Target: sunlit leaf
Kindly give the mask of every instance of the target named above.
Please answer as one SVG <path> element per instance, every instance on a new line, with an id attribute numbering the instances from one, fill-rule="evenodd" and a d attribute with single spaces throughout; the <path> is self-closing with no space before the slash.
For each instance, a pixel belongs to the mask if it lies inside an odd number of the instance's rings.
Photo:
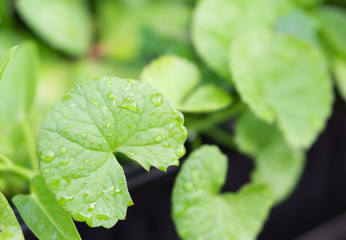
<path id="1" fill-rule="evenodd" d="M 43 124 L 39 144 L 42 172 L 50 189 L 55 193 L 60 204 L 69 211 L 75 220 L 85 221 L 92 227 L 98 226 L 111 227 L 120 219 L 125 219 L 127 207 L 133 204 L 128 192 L 124 173 L 115 156 L 120 153 L 136 161 L 147 170 L 152 166 L 164 171 L 170 166 L 179 164 L 178 159 L 185 154 L 184 143 L 186 136 L 186 130 L 183 126 L 183 117 L 167 99 L 160 93 L 147 84 L 133 80 L 125 80 L 113 77 L 105 77 L 95 80 L 91 80 L 77 86 L 56 103 L 48 114 Z"/>
<path id="2" fill-rule="evenodd" d="M 201 78 L 199 70 L 195 64 L 183 58 L 172 55 L 166 55 L 154 61 L 144 69 L 141 75 L 141 80 L 152 85 L 154 87 L 161 91 L 168 99 L 172 101 L 179 110 L 187 112 L 208 112 L 218 110 L 227 107 L 232 101 L 231 97 L 225 92 L 223 90 L 212 84 L 201 84 Z"/>
<path id="3" fill-rule="evenodd" d="M 208 240 L 222 239 L 223 240 L 243 240 L 254 239 L 259 232 L 268 214 L 269 210 L 272 205 L 272 194 L 270 190 L 267 186 L 259 184 L 253 184 L 245 186 L 237 193 L 219 193 L 226 179 L 227 165 L 227 159 L 216 146 L 204 146 L 191 154 L 184 164 L 177 178 L 174 186 L 172 199 L 173 205 L 173 219 L 180 237 L 185 240 L 201 239 Z"/>
<path id="4" fill-rule="evenodd" d="M 38 175 L 31 180 L 31 194 L 27 195 L 16 195 L 13 199 L 13 201 L 25 222 L 35 235 L 40 239 L 48 239 L 75 240 L 81 239 L 79 235 L 72 219 L 68 212 L 59 206 L 54 195 L 47 187 L 42 176 Z"/>
<path id="5" fill-rule="evenodd" d="M 295 147 L 306 148 L 310 146 L 324 127 L 327 119 L 330 115 L 333 98 L 332 85 L 328 73 L 326 61 L 319 49 L 299 39 L 285 35 L 277 34 L 268 30 L 262 29 L 255 29 L 239 36 L 233 43 L 231 50 L 231 69 L 236 86 L 242 98 L 259 118 L 268 122 L 276 121 L 280 129 L 283 133 L 289 144 Z"/>

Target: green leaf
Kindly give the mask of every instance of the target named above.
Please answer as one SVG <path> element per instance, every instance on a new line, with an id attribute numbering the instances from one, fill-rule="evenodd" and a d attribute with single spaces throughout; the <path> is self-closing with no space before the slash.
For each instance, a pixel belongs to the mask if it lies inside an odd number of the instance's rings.
<path id="1" fill-rule="evenodd" d="M 231 97 L 221 89 L 212 84 L 200 84 L 200 72 L 195 64 L 183 58 L 172 55 L 166 55 L 154 61 L 144 69 L 141 75 L 141 80 L 152 85 L 154 87 L 160 90 L 167 98 L 173 102 L 178 109 L 187 112 L 208 112 L 218 110 L 227 107 L 232 101 Z"/>
<path id="2" fill-rule="evenodd" d="M 9 65 L 14 54 L 17 47 L 18 46 L 16 46 L 12 48 L 7 52 L 6 56 L 3 57 L 2 61 L 0 61 L 1 64 L 0 69 L 0 85 L 1 83 L 1 82 L 4 76 Z"/>
<path id="3" fill-rule="evenodd" d="M 338 54 L 343 55 L 346 59 L 346 33 L 345 29 L 346 23 L 346 11 L 341 8 L 334 7 L 330 6 L 323 6 L 314 11 L 315 15 L 319 21 L 323 36 L 334 50 Z"/>
<path id="4" fill-rule="evenodd" d="M 198 53 L 207 64 L 224 77 L 229 78 L 229 70 L 228 66 L 229 60 L 229 55 L 228 55 L 230 43 L 234 38 L 238 34 L 254 27 L 263 26 L 271 26 L 274 24 L 276 17 L 276 9 L 270 3 L 265 0 L 201 0 L 198 4 L 195 10 L 192 26 L 192 34 L 193 42 Z"/>
<path id="5" fill-rule="evenodd" d="M 16 218 L 14 213 L 11 208 L 7 200 L 4 195 L 0 192 L 0 238 L 3 240 L 24 240 L 24 237 L 20 226 Z"/>
<path id="6" fill-rule="evenodd" d="M 13 155 L 14 151 L 14 148 L 12 143 L 2 131 L 0 131 L 0 160 L 2 154 L 6 156 L 10 156 Z"/>
<path id="7" fill-rule="evenodd" d="M 48 239 L 57 239 L 68 240 L 81 239 L 70 215 L 62 208 L 58 204 L 54 195 L 47 187 L 42 176 L 38 175 L 31 180 L 31 194 L 27 195 L 17 195 L 13 198 L 13 202 L 27 225 L 38 238 L 43 240 Z"/>
<path id="8" fill-rule="evenodd" d="M 326 59 L 317 48 L 299 39 L 284 35 L 277 34 L 265 29 L 255 29 L 238 37 L 233 43 L 231 50 L 231 68 L 236 86 L 242 98 L 249 106 L 256 116 L 263 120 L 270 122 L 277 121 L 280 129 L 283 133 L 289 144 L 295 147 L 306 148 L 310 146 L 324 127 L 327 119 L 330 115 L 333 98 L 332 85 L 328 73 Z"/>
<path id="9" fill-rule="evenodd" d="M 85 55 L 89 50 L 92 39 L 92 24 L 87 2 L 84 0 L 20 0 L 15 1 L 17 10 L 19 14 L 30 28 L 45 41 L 53 47 L 74 56 Z"/>
<path id="10" fill-rule="evenodd" d="M 333 62 L 333 67 L 336 83 L 337 88 L 339 93 L 343 98 L 346 102 L 346 59 L 340 57 L 336 57 L 336 58 Z"/>
<path id="11" fill-rule="evenodd" d="M 72 90 L 56 103 L 48 114 L 43 124 L 40 136 L 39 147 L 41 162 L 41 169 L 49 187 L 56 195 L 59 202 L 66 210 L 70 211 L 74 219 L 80 221 L 86 221 L 91 227 L 102 226 L 108 228 L 112 227 L 119 219 L 125 219 L 127 207 L 133 204 L 128 192 L 124 173 L 114 154 L 123 154 L 136 161 L 148 171 L 151 165 L 164 171 L 170 166 L 179 164 L 178 159 L 184 155 L 185 151 L 183 144 L 186 138 L 186 130 L 183 126 L 183 117 L 168 100 L 156 90 L 144 83 L 133 80 L 126 80 L 113 77 L 104 77 L 99 79 L 87 81 Z"/>
<path id="12" fill-rule="evenodd" d="M 7 124 L 12 124 L 16 122 L 22 121 L 30 110 L 34 99 L 37 78 L 38 62 L 38 55 L 36 47 L 33 42 L 28 42 L 20 44 L 14 55 L 0 86 L 0 121 Z"/>
<path id="13" fill-rule="evenodd" d="M 270 189 L 267 186 L 259 184 L 253 184 L 245 186 L 237 193 L 219 193 L 226 179 L 227 163 L 227 159 L 216 146 L 209 146 L 205 145 L 191 154 L 184 164 L 178 175 L 174 186 L 172 199 L 173 205 L 173 219 L 176 227 L 181 238 L 185 240 L 196 239 L 213 240 L 217 239 L 228 240 L 243 240 L 254 239 L 259 232 L 268 214 L 269 210 L 272 205 L 272 197 Z"/>
<path id="14" fill-rule="evenodd" d="M 275 125 L 268 124 L 258 119 L 252 114 L 249 111 L 238 119 L 235 130 L 236 132 L 235 140 L 240 151 L 254 158 L 255 168 L 251 176 L 252 183 L 264 183 L 270 185 L 273 190 L 274 199 L 276 203 L 283 201 L 292 191 L 295 187 L 302 173 L 305 161 L 303 152 L 292 148 L 288 145 L 280 132 Z"/>
<path id="15" fill-rule="evenodd" d="M 320 45 L 318 34 L 318 25 L 315 19 L 310 15 L 306 12 L 300 9 L 295 9 L 288 12 L 279 18 L 276 23 L 276 28 L 279 32 L 291 35 L 299 38 L 315 45 L 318 46 Z"/>

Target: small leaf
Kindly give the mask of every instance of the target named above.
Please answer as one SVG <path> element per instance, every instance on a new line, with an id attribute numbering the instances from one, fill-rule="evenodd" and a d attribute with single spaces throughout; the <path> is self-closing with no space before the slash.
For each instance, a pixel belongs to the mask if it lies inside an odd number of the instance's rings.
<path id="1" fill-rule="evenodd" d="M 227 159 L 216 146 L 207 146 L 205 145 L 191 154 L 191 156 L 187 159 L 178 175 L 174 186 L 172 199 L 173 205 L 173 219 L 176 227 L 181 238 L 186 240 L 195 239 L 213 240 L 217 239 L 228 240 L 243 240 L 254 239 L 259 232 L 268 214 L 269 210 L 272 205 L 272 198 L 270 189 L 266 185 L 255 184 L 244 186 L 238 193 L 219 193 L 226 179 L 227 163 Z"/>
<path id="2" fill-rule="evenodd" d="M 231 69 L 236 86 L 242 98 L 249 106 L 256 116 L 263 120 L 270 122 L 277 121 L 280 129 L 290 145 L 300 148 L 306 148 L 310 146 L 324 127 L 327 119 L 330 115 L 333 98 L 332 87 L 327 68 L 326 59 L 317 48 L 299 39 L 284 35 L 276 34 L 268 30 L 262 29 L 254 29 L 240 36 L 233 42 L 231 50 Z"/>
<path id="3" fill-rule="evenodd" d="M 327 40 L 331 47 L 336 53 L 341 55 L 346 58 L 346 33 L 345 29 L 346 23 L 346 11 L 341 8 L 334 7 L 330 6 L 322 6 L 314 11 L 315 15 L 319 21 L 322 32 L 323 37 Z"/>
<path id="4" fill-rule="evenodd" d="M 4 195 L 0 192 L 0 239 L 5 240 L 24 240 L 24 237 L 20 226 L 7 200 Z"/>
<path id="5" fill-rule="evenodd" d="M 195 11 L 192 26 L 192 39 L 198 53 L 207 64 L 224 77 L 229 78 L 229 67 L 228 69 L 229 57 L 228 53 L 230 43 L 238 34 L 254 27 L 265 26 L 270 26 L 274 24 L 276 17 L 276 9 L 267 0 L 201 0 L 198 4 Z"/>
<path id="6" fill-rule="evenodd" d="M 284 200 L 292 191 L 296 185 L 301 175 L 305 161 L 303 152 L 292 148 L 287 144 L 280 131 L 273 125 L 268 124 L 258 119 L 252 114 L 249 111 L 238 119 L 235 130 L 236 134 L 235 139 L 240 151 L 254 158 L 255 168 L 251 176 L 252 183 L 265 183 L 272 187 L 275 202 L 278 203 Z"/>
<path id="7" fill-rule="evenodd" d="M 27 195 L 17 195 L 13 198 L 13 202 L 17 208 L 25 222 L 35 235 L 40 239 L 55 239 L 68 240 L 81 239 L 71 218 L 67 211 L 60 207 L 56 201 L 54 194 L 50 192 L 46 185 L 42 176 L 38 175 L 31 180 L 31 194 Z"/>
<path id="8" fill-rule="evenodd" d="M 334 61 L 333 62 L 333 67 L 336 83 L 337 88 L 339 93 L 343 98 L 346 102 L 346 59 L 340 57 L 336 57 Z"/>
<path id="9" fill-rule="evenodd" d="M 96 80 L 91 80 L 77 86 L 56 103 L 48 114 L 43 124 L 40 136 L 39 147 L 41 162 L 41 169 L 49 187 L 56 195 L 59 202 L 66 210 L 70 211 L 74 219 L 80 221 L 86 221 L 91 227 L 102 226 L 110 228 L 120 219 L 125 219 L 127 207 L 133 204 L 128 192 L 124 172 L 113 153 L 121 153 L 134 160 L 148 170 L 152 166 L 165 171 L 168 166 L 180 164 L 178 159 L 185 154 L 184 143 L 186 136 L 186 130 L 183 126 L 183 116 L 175 108 L 161 93 L 144 83 L 133 80 L 125 80 L 113 77 L 104 77 Z"/>
<path id="10" fill-rule="evenodd" d="M 153 61 L 149 66 L 147 66 L 141 74 L 141 80 L 149 84 L 163 92 L 164 95 L 176 105 L 177 109 L 187 112 L 209 112 L 218 110 L 226 107 L 231 104 L 232 99 L 226 92 L 212 84 L 200 84 L 200 72 L 194 63 L 174 55 L 167 55 Z"/>
<path id="11" fill-rule="evenodd" d="M 92 39 L 92 24 L 86 1 L 82 0 L 20 0 L 15 1 L 17 10 L 19 14 L 25 22 L 30 27 L 44 40 L 53 47 L 75 56 L 83 55 L 88 52 Z"/>
<path id="12" fill-rule="evenodd" d="M 38 62 L 38 55 L 36 47 L 33 42 L 28 41 L 20 44 L 14 55 L 0 86 L 0 121 L 7 124 L 12 124 L 20 121 L 24 119 L 26 115 L 30 110 L 34 99 L 37 78 Z"/>
<path id="13" fill-rule="evenodd" d="M 9 65 L 14 54 L 17 47 L 16 45 L 15 47 L 11 48 L 7 53 L 5 57 L 0 62 L 1 65 L 0 70 L 0 85 L 1 83 L 1 82 L 4 76 Z"/>

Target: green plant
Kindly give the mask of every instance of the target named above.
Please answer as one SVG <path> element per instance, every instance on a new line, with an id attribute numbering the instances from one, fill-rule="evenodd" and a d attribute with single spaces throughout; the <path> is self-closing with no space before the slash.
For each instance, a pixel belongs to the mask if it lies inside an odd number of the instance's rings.
<path id="1" fill-rule="evenodd" d="M 342 97 L 346 100 L 346 37 L 342 27 L 346 24 L 346 14 L 341 5 L 329 5 L 327 0 L 216 0 L 182 1 L 148 0 L 118 1 L 18 0 L 0 2 L 1 25 L 0 38 L 0 113 L 0 191 L 0 239 L 23 239 L 23 235 L 6 198 L 10 198 L 33 233 L 40 239 L 80 239 L 72 219 L 85 222 L 91 227 L 113 228 L 117 221 L 125 219 L 127 208 L 133 204 L 127 187 L 125 175 L 120 163 L 124 161 L 138 164 L 148 171 L 153 166 L 165 172 L 169 166 L 177 166 L 185 152 L 184 143 L 186 139 L 191 153 L 182 167 L 176 180 L 172 196 L 173 209 L 171 213 L 181 239 L 255 239 L 270 212 L 271 208 L 285 200 L 295 188 L 305 165 L 305 153 L 323 130 L 332 111 L 333 97 L 333 77 Z M 253 158 L 255 167 L 251 174 L 249 183 L 236 193 L 219 193 L 226 180 L 227 159 L 216 146 L 202 145 L 206 137 L 217 144 L 234 149 Z M 105 77 L 84 81 L 95 76 L 121 75 L 123 78 Z M 223 123 L 235 122 L 230 131 Z M 22 26 L 14 16 L 13 10 L 19 15 Z"/>

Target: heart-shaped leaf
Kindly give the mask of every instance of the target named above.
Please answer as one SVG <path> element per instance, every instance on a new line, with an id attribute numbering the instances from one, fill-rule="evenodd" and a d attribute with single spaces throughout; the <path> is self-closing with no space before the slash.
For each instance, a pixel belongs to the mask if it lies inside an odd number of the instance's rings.
<path id="1" fill-rule="evenodd" d="M 183 58 L 172 55 L 167 55 L 153 61 L 149 66 L 147 66 L 141 74 L 141 80 L 150 84 L 161 91 L 168 99 L 172 101 L 179 110 L 187 112 L 209 112 L 218 110 L 226 107 L 231 104 L 232 100 L 228 94 L 213 84 L 200 84 L 200 72 L 195 64 Z"/>
<path id="2" fill-rule="evenodd" d="M 226 179 L 227 165 L 227 160 L 226 156 L 222 154 L 216 146 L 204 146 L 191 154 L 184 164 L 177 178 L 174 186 L 172 199 L 173 205 L 173 219 L 179 234 L 182 239 L 189 240 L 197 239 L 210 240 L 220 239 L 225 240 L 243 240 L 254 239 L 260 230 L 268 214 L 269 210 L 272 205 L 272 195 L 270 189 L 266 185 L 254 184 L 245 186 L 237 193 L 219 193 Z"/>
<path id="3" fill-rule="evenodd" d="M 292 191 L 296 185 L 301 175 L 305 163 L 304 154 L 302 151 L 294 149 L 287 144 L 281 133 L 274 124 L 268 124 L 256 118 L 252 113 L 249 112 L 238 118 L 235 130 L 236 132 L 235 140 L 238 147 L 242 152 L 254 158 L 255 168 L 251 176 L 252 182 L 259 183 L 264 183 L 270 185 L 272 188 L 275 202 L 278 203 L 284 200 Z"/>
<path id="4" fill-rule="evenodd" d="M 5 240 L 24 240 L 24 237 L 20 226 L 7 200 L 4 195 L 0 192 L 0 239 Z"/>
<path id="5" fill-rule="evenodd" d="M 17 195 L 13 198 L 13 202 L 19 211 L 25 222 L 28 226 L 39 239 L 46 239 L 77 240 L 81 239 L 79 235 L 72 219 L 68 212 L 59 206 L 54 195 L 47 187 L 42 176 L 38 175 L 31 180 L 31 194 L 27 195 Z"/>
<path id="6" fill-rule="evenodd" d="M 124 172 L 113 153 L 121 153 L 134 160 L 148 170 L 151 165 L 165 171 L 169 165 L 179 165 L 178 159 L 185 154 L 184 143 L 186 136 L 186 130 L 183 126 L 183 115 L 160 93 L 147 84 L 133 80 L 125 80 L 113 77 L 106 77 L 95 80 L 91 80 L 77 86 L 56 103 L 48 114 L 42 126 L 39 145 L 42 172 L 50 189 L 55 193 L 60 204 L 71 213 L 74 219 L 80 221 L 85 221 L 91 226 L 97 226 L 112 227 L 119 219 L 125 219 L 127 207 L 133 204 L 128 192 Z"/>
<path id="7" fill-rule="evenodd" d="M 231 69 L 236 87 L 242 98 L 246 102 L 257 117 L 268 122 L 277 121 L 280 129 L 283 133 L 289 144 L 295 147 L 306 148 L 310 146 L 324 127 L 327 119 L 330 115 L 333 98 L 332 86 L 328 71 L 326 60 L 323 54 L 315 46 L 311 45 L 304 41 L 287 35 L 278 34 L 266 29 L 254 29 L 237 37 L 234 41 L 230 52 L 231 60 Z"/>

